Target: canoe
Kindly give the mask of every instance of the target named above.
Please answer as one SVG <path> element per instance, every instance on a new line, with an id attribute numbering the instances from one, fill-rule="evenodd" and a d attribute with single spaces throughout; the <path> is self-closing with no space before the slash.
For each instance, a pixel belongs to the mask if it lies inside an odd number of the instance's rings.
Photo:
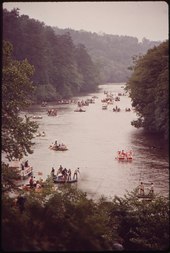
<path id="1" fill-rule="evenodd" d="M 146 200 L 150 201 L 154 199 L 154 195 L 151 195 L 147 194 L 145 195 L 137 195 L 137 198 L 140 200 Z"/>
<path id="2" fill-rule="evenodd" d="M 54 178 L 53 181 L 55 183 L 61 183 L 59 184 L 66 183 L 75 183 L 79 181 L 76 179 L 69 180 L 67 181 L 66 179 L 66 181 L 62 179 L 60 179 Z"/>

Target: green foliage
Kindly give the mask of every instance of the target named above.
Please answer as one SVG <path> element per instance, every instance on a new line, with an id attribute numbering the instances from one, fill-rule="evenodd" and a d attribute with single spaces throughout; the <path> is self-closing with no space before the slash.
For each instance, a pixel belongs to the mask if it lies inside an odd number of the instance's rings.
<path id="1" fill-rule="evenodd" d="M 168 41 L 152 49 L 148 50 L 147 54 L 135 61 L 134 71 L 127 84 L 127 90 L 129 90 L 130 96 L 132 100 L 132 105 L 135 109 L 139 117 L 138 120 L 131 122 L 136 127 L 142 127 L 146 130 L 153 133 L 159 133 L 163 135 L 168 140 L 169 124 L 168 126 L 169 105 L 168 86 L 169 80 L 168 76 L 169 72 L 168 65 Z"/>
<path id="2" fill-rule="evenodd" d="M 114 221 L 116 219 L 117 226 L 117 230 L 119 235 L 123 240 L 127 250 L 167 250 L 169 246 L 169 206 L 167 198 L 157 196 L 152 202 L 145 200 L 141 202 L 136 198 L 135 198 L 133 194 L 129 194 L 122 198 L 115 197 L 113 201 L 112 215 L 111 216 Z"/>
<path id="3" fill-rule="evenodd" d="M 81 74 L 83 78 L 82 82 L 82 86 L 80 87 L 80 91 L 85 92 L 86 92 L 90 89 L 92 90 L 90 91 L 95 91 L 99 82 L 99 74 L 96 67 L 92 61 L 89 55 L 86 50 L 85 46 L 81 44 L 77 46 L 76 51 L 76 62 L 77 60 L 78 69 Z"/>
<path id="4" fill-rule="evenodd" d="M 37 95 L 36 94 L 37 100 L 38 104 L 39 103 L 43 101 L 55 101 L 56 99 L 60 99 L 61 97 L 56 91 L 54 87 L 52 85 L 48 84 L 46 85 L 40 85 L 38 86 L 36 91 Z"/>
<path id="5" fill-rule="evenodd" d="M 29 64 L 27 60 L 20 62 L 12 59 L 12 45 L 8 42 L 4 41 L 3 46 L 3 59 L 2 82 L 2 144 L 2 151 L 6 154 L 8 159 L 11 160 L 13 157 L 21 159 L 25 155 L 28 153 L 32 153 L 31 146 L 33 145 L 32 138 L 38 127 L 36 123 L 31 121 L 26 115 L 24 119 L 19 116 L 20 111 L 27 107 L 30 103 L 31 95 L 34 90 L 30 78 L 33 73 L 33 67 Z"/>
<path id="6" fill-rule="evenodd" d="M 64 187 L 61 193 L 55 193 L 47 200 L 46 196 L 42 194 L 37 200 L 36 194 L 31 194 L 25 197 L 27 198 L 24 212 L 21 216 L 16 206 L 11 207 L 11 204 L 8 199 L 3 199 L 3 211 L 2 209 L 3 217 L 3 249 L 8 250 L 45 250 L 49 251 L 76 250 L 94 250 L 111 249 L 108 242 L 103 236 L 105 233 L 104 223 L 99 211 L 93 201 L 87 199 L 85 194 L 70 187 Z M 17 224 L 20 226 L 18 233 L 15 233 Z M 12 243 L 8 243 L 12 235 Z M 12 229 L 9 231 L 8 227 Z"/>
<path id="7" fill-rule="evenodd" d="M 17 179 L 18 181 L 19 174 L 18 176 L 18 171 L 15 169 L 13 169 L 11 170 L 10 166 L 2 162 L 1 167 L 1 178 L 2 192 L 3 194 L 9 192 L 14 191 L 12 190 L 17 190 L 16 181 Z"/>
<path id="8" fill-rule="evenodd" d="M 99 71 L 101 80 L 101 83 L 122 82 L 127 81 L 130 76 L 130 72 L 127 67 L 132 64 L 132 57 L 135 55 L 145 54 L 150 47 L 151 49 L 154 45 L 158 46 L 161 42 L 151 41 L 145 39 L 139 43 L 137 38 L 128 36 L 122 36 L 107 34 L 100 34 L 84 31 L 83 30 L 77 31 L 68 28 L 66 29 L 61 29 L 57 27 L 53 27 L 53 29 L 57 35 L 61 35 L 69 32 L 73 41 L 75 45 L 83 44 L 85 46 L 88 53 L 95 64 L 95 65 L 99 67 Z"/>
<path id="9" fill-rule="evenodd" d="M 3 198 L 2 213 L 2 248 L 9 251 L 13 250 L 22 251 L 26 250 L 33 251 L 83 251 L 114 250 L 114 242 L 121 242 L 126 250 L 166 250 L 169 245 L 169 216 L 168 199 L 158 196 L 151 202 L 140 202 L 135 196 L 134 192 L 128 194 L 121 198 L 116 196 L 110 201 L 103 197 L 96 201 L 87 198 L 86 194 L 70 185 L 61 187 L 59 191 L 52 191 L 51 184 L 46 182 L 41 193 L 32 192 L 26 195 L 25 209 L 22 215 L 19 211 L 18 207 L 14 205 L 12 199 L 5 197 Z"/>
<path id="10" fill-rule="evenodd" d="M 39 101 L 39 99 L 48 101 L 57 100 L 59 95 L 63 98 L 69 98 L 82 92 L 92 92 L 96 90 L 98 84 L 109 82 L 125 82 L 130 75 L 130 71 L 126 68 L 132 64 L 132 56 L 143 54 L 154 45 L 159 45 L 161 42 L 151 42 L 145 39 L 139 44 L 137 38 L 126 36 L 111 35 L 105 34 L 100 35 L 93 33 L 82 31 L 76 31 L 69 29 L 64 29 L 52 28 L 39 21 L 32 19 L 25 15 L 19 15 L 19 9 L 14 9 L 10 12 L 5 9 L 3 11 L 3 38 L 11 42 L 14 47 L 14 55 L 17 60 L 27 59 L 34 66 L 35 70 L 33 77 L 34 84 L 35 82 L 38 88 L 35 92 L 35 100 Z M 44 86 L 49 86 L 49 85 L 54 87 L 55 91 L 54 93 L 49 92 L 47 97 L 44 93 Z M 56 93 L 56 100 L 54 97 Z"/>
<path id="11" fill-rule="evenodd" d="M 14 47 L 14 57 L 18 60 L 22 60 L 26 59 L 34 66 L 35 70 L 32 78 L 37 88 L 34 93 L 34 97 L 36 101 L 54 101 L 59 98 L 69 98 L 77 94 L 83 89 L 89 92 L 94 91 L 99 83 L 99 77 L 98 79 L 99 72 L 96 72 L 96 68 L 90 57 L 84 49 L 84 58 L 85 56 L 84 64 L 86 71 L 82 71 L 82 68 L 79 68 L 79 63 L 77 60 L 77 49 L 74 44 L 69 33 L 62 35 L 55 35 L 53 29 L 36 20 L 32 19 L 25 15 L 19 16 L 18 9 L 14 9 L 9 13 L 5 8 L 3 11 L 3 35 L 4 39 L 10 41 Z M 88 56 L 88 61 L 85 60 Z"/>

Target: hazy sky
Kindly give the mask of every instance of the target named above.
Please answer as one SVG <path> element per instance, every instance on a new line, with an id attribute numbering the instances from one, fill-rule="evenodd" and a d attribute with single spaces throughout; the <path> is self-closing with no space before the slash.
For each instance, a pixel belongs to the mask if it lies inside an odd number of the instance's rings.
<path id="1" fill-rule="evenodd" d="M 19 13 L 27 15 L 31 18 L 33 18 L 45 23 L 45 25 L 54 26 L 61 28 L 71 28 L 75 30 L 82 30 L 100 33 L 101 32 L 109 34 L 124 35 L 136 37 L 141 41 L 144 37 L 150 40 L 161 41 L 168 39 L 169 35 L 168 10 L 168 4 L 164 1 L 119 1 L 121 2 L 113 1 L 78 2 L 9 2 L 5 1 L 3 4 L 3 8 L 10 10 L 15 7 L 20 9 Z"/>

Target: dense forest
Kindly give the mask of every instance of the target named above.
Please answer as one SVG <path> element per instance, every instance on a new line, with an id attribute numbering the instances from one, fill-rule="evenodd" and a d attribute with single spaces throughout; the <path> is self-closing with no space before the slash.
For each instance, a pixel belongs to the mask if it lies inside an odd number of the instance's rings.
<path id="1" fill-rule="evenodd" d="M 145 54 L 147 50 L 155 46 L 157 46 L 162 42 L 154 41 L 150 41 L 145 38 L 143 38 L 142 42 L 138 42 L 137 38 L 129 36 L 123 36 L 107 34 L 100 34 L 84 31 L 83 30 L 77 31 L 70 29 L 60 29 L 57 27 L 52 27 L 57 35 L 62 35 L 69 32 L 74 43 L 76 45 L 80 43 L 84 44 L 89 54 L 92 58 L 92 60 L 96 63 L 100 70 L 100 75 L 102 83 L 119 82 L 126 82 L 132 73 L 127 69 L 132 63 L 133 57 Z"/>
<path id="2" fill-rule="evenodd" d="M 68 98 L 81 92 L 91 92 L 96 90 L 97 86 L 100 82 L 99 75 L 99 71 L 91 59 L 85 47 L 80 44 L 75 46 L 69 34 L 67 33 L 63 35 L 55 35 L 53 29 L 36 20 L 32 19 L 25 15 L 19 15 L 19 9 L 14 9 L 10 12 L 5 9 L 3 11 L 3 39 L 10 42 L 13 46 L 13 57 L 17 60 L 22 60 L 27 59 L 30 64 L 34 66 L 35 70 L 34 74 L 32 78 L 36 87 L 35 98 L 38 102 L 42 100 L 50 101 L 62 98 Z"/>
<path id="3" fill-rule="evenodd" d="M 19 9 L 14 9 L 10 12 L 5 9 L 3 11 L 3 39 L 10 42 L 13 46 L 13 57 L 17 60 L 22 60 L 27 59 L 30 64 L 34 66 L 35 70 L 34 74 L 32 78 L 36 89 L 32 97 L 36 102 L 47 101 L 52 101 L 63 98 L 69 98 L 82 92 L 91 92 L 96 91 L 99 84 L 110 82 L 126 82 L 130 74 L 128 68 L 131 64 L 133 55 L 144 54 L 147 50 L 160 42 L 151 42 L 145 39 L 139 44 L 137 38 L 127 36 L 109 35 L 105 34 L 103 35 L 82 31 L 76 31 L 69 29 L 64 29 L 52 28 L 37 20 L 29 18 L 29 16 L 19 14 Z"/>
<path id="4" fill-rule="evenodd" d="M 146 55 L 134 59 L 134 65 L 132 68 L 133 72 L 130 78 L 127 83 L 127 89 L 129 93 L 132 100 L 132 105 L 135 109 L 139 117 L 139 118 L 131 124 L 138 128 L 142 127 L 149 132 L 163 135 L 167 141 L 169 137 L 169 52 L 168 41 L 167 41 L 160 44 L 159 46 L 149 50 Z"/>

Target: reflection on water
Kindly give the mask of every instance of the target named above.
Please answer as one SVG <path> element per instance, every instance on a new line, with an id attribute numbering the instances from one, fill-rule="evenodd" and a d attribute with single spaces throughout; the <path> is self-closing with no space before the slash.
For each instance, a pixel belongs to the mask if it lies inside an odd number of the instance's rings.
<path id="1" fill-rule="evenodd" d="M 136 129 L 131 125 L 131 121 L 136 119 L 136 115 L 133 111 L 129 112 L 125 112 L 125 107 L 131 107 L 131 99 L 127 96 L 120 96 L 120 101 L 116 102 L 112 105 L 108 105 L 108 110 L 102 110 L 102 106 L 101 99 L 105 98 L 104 90 L 112 92 L 116 95 L 119 92 L 123 93 L 122 84 L 107 84 L 100 87 L 99 92 L 76 98 L 81 99 L 91 98 L 94 94 L 99 97 L 95 99 L 95 103 L 85 107 L 86 112 L 81 113 L 73 111 L 78 107 L 74 104 L 58 105 L 52 104 L 45 108 L 38 106 L 34 106 L 28 113 L 31 115 L 40 115 L 44 118 L 36 120 L 40 125 L 40 131 L 45 131 L 47 137 L 39 137 L 35 138 L 34 154 L 28 156 L 29 162 L 33 165 L 36 177 L 38 171 L 43 172 L 44 179 L 49 175 L 52 167 L 57 170 L 60 164 L 73 172 L 79 166 L 81 174 L 77 187 L 87 192 L 91 197 L 96 198 L 102 195 L 109 197 L 116 195 L 123 196 L 127 191 L 131 191 L 138 185 L 141 180 L 144 182 L 154 182 L 156 193 L 167 195 L 169 191 L 169 160 L 167 147 L 163 145 L 162 141 L 158 138 L 154 136 L 144 135 L 143 131 Z M 127 150 L 133 150 L 134 158 L 132 162 L 118 162 L 115 158 L 117 151 L 122 149 Z M 66 144 L 69 150 L 64 152 L 57 152 L 49 149 L 49 147 L 56 139 L 58 142 Z M 49 117 L 47 114 L 48 107 L 55 107 L 58 111 L 58 117 Z M 113 112 L 113 108 L 117 105 L 121 108 L 121 112 Z"/>

